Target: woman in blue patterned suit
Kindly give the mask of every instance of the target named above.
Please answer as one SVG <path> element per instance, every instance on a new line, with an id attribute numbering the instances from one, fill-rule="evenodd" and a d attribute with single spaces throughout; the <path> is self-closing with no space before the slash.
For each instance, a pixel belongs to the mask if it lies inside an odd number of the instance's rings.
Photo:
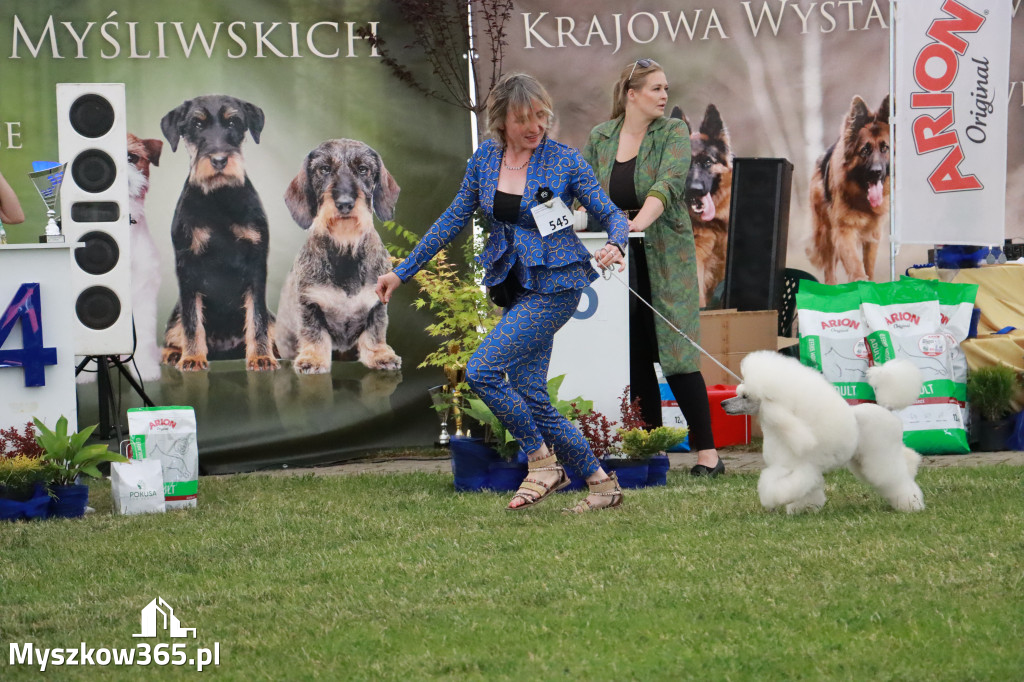
<path id="1" fill-rule="evenodd" d="M 551 98 L 537 79 L 525 74 L 508 74 L 495 86 L 488 100 L 488 126 L 493 139 L 486 140 L 472 157 L 456 198 L 404 261 L 377 281 L 377 295 L 386 304 L 395 289 L 425 265 L 468 224 L 479 206 L 491 221 L 491 231 L 478 261 L 487 268 L 483 284 L 510 293 L 502 319 L 481 344 L 467 365 L 467 381 L 528 454 L 529 474 L 507 508 L 525 510 L 570 483 L 560 461 L 576 470 L 588 482 L 589 494 L 573 511 L 619 506 L 623 497 L 614 474 L 605 473 L 580 432 L 551 406 L 546 385 L 554 334 L 573 316 L 585 287 L 599 276 L 589 262 L 591 256 L 568 224 L 544 215 L 545 228 L 558 228 L 542 235 L 533 213 L 544 202 L 551 202 L 557 216 L 577 199 L 605 226 L 612 238 L 595 256 L 602 269 L 618 264 L 621 271 L 628 232 L 627 220 L 609 199 L 578 151 L 549 139 L 546 134 L 553 118 Z"/>

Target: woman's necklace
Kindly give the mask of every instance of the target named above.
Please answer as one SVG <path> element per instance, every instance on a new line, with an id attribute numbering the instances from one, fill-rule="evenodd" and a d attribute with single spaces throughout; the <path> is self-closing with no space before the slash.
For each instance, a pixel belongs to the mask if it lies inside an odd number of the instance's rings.
<path id="1" fill-rule="evenodd" d="M 503 163 L 506 170 L 513 171 L 518 171 L 524 169 L 529 163 L 531 157 L 532 159 L 532 155 L 525 160 L 521 165 L 514 167 L 508 165 L 505 155 L 503 153 Z"/>

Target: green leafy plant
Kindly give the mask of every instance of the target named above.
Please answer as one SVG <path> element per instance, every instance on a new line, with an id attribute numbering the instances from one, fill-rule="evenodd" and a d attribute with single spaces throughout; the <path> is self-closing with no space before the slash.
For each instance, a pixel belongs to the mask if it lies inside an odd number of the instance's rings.
<path id="1" fill-rule="evenodd" d="M 19 454 L 10 457 L 0 458 L 0 495 L 9 499 L 22 500 L 29 498 L 35 483 L 47 481 L 48 473 L 45 462 L 39 458 L 23 454 Z"/>
<path id="2" fill-rule="evenodd" d="M 622 439 L 622 451 L 628 459 L 646 459 L 679 443 L 688 434 L 688 429 L 679 427 L 662 426 L 651 430 L 643 429 L 619 429 L 619 433 Z"/>
<path id="3" fill-rule="evenodd" d="M 1012 413 L 1012 401 L 1017 387 L 1018 373 L 1014 368 L 1004 365 L 994 365 L 970 370 L 967 382 L 967 393 L 969 401 L 986 421 L 998 421 L 1003 417 Z"/>
<path id="4" fill-rule="evenodd" d="M 102 474 L 97 467 L 101 462 L 124 462 L 128 461 L 123 455 L 109 451 L 105 444 L 85 444 L 95 429 L 96 424 L 76 433 L 68 434 L 68 420 L 63 416 L 58 419 L 55 430 L 51 430 L 38 419 L 33 419 L 37 430 L 36 442 L 44 451 L 42 458 L 52 465 L 53 476 L 51 482 L 56 485 L 72 485 L 80 474 L 100 478 Z"/>
<path id="5" fill-rule="evenodd" d="M 465 380 L 465 369 L 469 359 L 477 349 L 489 330 L 500 320 L 500 312 L 490 301 L 482 284 L 483 268 L 473 259 L 474 252 L 481 249 L 480 239 L 472 236 L 463 241 L 461 247 L 464 265 L 459 264 L 443 250 L 413 277 L 420 294 L 412 303 L 417 310 L 427 308 L 437 320 L 424 328 L 427 333 L 438 340 L 438 346 L 424 358 L 419 367 L 438 367 L 444 372 L 450 390 L 446 392 L 450 399 L 458 433 L 462 432 L 461 413 L 466 406 L 465 396 L 471 391 Z M 385 243 L 396 264 L 419 240 L 419 236 L 394 222 L 384 222 L 384 227 L 396 240 Z"/>

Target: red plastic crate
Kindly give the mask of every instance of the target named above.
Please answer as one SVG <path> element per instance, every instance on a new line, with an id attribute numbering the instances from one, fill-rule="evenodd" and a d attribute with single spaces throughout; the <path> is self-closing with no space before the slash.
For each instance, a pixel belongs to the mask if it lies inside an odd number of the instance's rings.
<path id="1" fill-rule="evenodd" d="M 736 386 L 722 385 L 712 385 L 707 388 L 711 417 L 711 424 L 716 448 L 737 445 L 749 444 L 751 440 L 751 417 L 747 415 L 727 415 L 721 406 L 721 402 L 736 395 Z"/>

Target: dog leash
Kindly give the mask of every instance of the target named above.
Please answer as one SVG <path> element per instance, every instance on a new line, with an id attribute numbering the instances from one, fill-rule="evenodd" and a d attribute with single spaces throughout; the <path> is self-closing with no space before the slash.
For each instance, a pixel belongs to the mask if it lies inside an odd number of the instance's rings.
<path id="1" fill-rule="evenodd" d="M 719 361 L 704 349 L 685 333 L 676 326 L 647 301 L 626 282 L 621 279 L 611 266 L 604 268 L 599 265 L 602 270 L 602 277 L 607 280 L 613 277 L 629 290 L 637 299 L 651 310 L 667 324 L 673 330 L 681 336 L 694 347 L 732 377 L 736 379 L 738 383 L 742 383 L 743 379 Z M 596 256 L 592 259 L 596 262 Z"/>

